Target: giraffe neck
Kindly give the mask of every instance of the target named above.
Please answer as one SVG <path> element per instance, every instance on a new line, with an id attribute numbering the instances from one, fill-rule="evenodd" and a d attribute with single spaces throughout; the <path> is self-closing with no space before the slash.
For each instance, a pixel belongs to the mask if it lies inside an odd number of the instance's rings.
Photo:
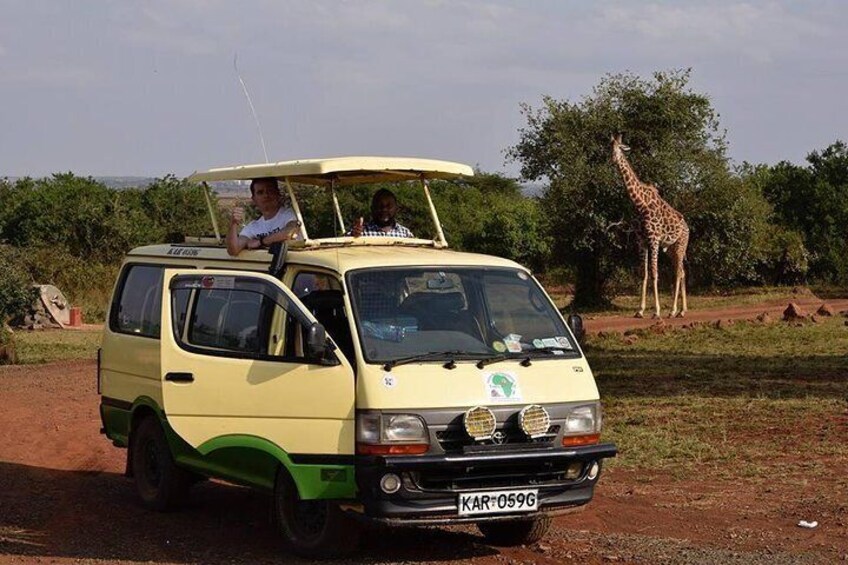
<path id="1" fill-rule="evenodd" d="M 648 205 L 647 192 L 642 183 L 638 178 L 635 172 L 620 149 L 616 148 L 614 151 L 614 161 L 618 168 L 623 178 L 629 197 L 640 213 L 643 214 L 647 213 L 649 209 Z"/>

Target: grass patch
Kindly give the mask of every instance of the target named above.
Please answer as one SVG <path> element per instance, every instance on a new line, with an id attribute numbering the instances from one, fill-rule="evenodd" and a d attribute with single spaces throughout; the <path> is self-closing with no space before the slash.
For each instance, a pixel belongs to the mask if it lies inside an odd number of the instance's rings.
<path id="1" fill-rule="evenodd" d="M 619 335 L 589 336 L 585 350 L 594 370 L 605 408 L 605 438 L 616 442 L 622 454 L 611 464 L 623 468 L 672 470 L 676 473 L 707 475 L 722 479 L 730 468 L 736 475 L 742 467 L 751 478 L 764 478 L 792 458 L 815 456 L 818 463 L 848 466 L 848 447 L 844 440 L 848 427 L 848 330 L 842 317 L 797 327 L 782 323 L 767 325 L 740 322 L 726 329 L 705 327 L 659 335 L 643 333 L 630 345 Z"/>
<path id="2" fill-rule="evenodd" d="M 36 364 L 62 360 L 83 359 L 95 359 L 97 350 L 100 346 L 102 334 L 100 330 L 46 330 L 42 331 L 21 331 L 15 332 L 14 337 L 20 364 Z"/>
<path id="3" fill-rule="evenodd" d="M 830 299 L 843 298 L 847 295 L 846 289 L 834 287 L 817 287 L 799 294 L 792 293 L 795 287 L 748 287 L 712 292 L 701 291 L 697 294 L 687 294 L 689 310 L 699 310 L 748 306 L 770 301 L 789 301 L 801 298 L 813 298 L 817 296 Z M 581 310 L 581 314 L 587 314 L 595 316 L 616 315 L 631 315 L 639 309 L 641 299 L 640 295 L 618 295 L 612 301 L 612 306 L 604 309 L 590 310 Z M 572 299 L 570 288 L 562 285 L 545 286 L 558 308 L 565 308 Z M 674 296 L 661 288 L 660 301 L 665 314 L 670 311 Z M 653 291 L 649 289 L 647 302 L 649 311 L 653 308 Z"/>

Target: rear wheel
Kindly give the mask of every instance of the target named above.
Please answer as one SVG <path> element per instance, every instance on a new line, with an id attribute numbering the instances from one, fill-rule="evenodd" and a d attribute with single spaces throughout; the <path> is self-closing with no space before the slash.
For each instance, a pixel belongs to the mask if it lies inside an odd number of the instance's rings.
<path id="1" fill-rule="evenodd" d="M 551 521 L 550 516 L 541 516 L 530 519 L 478 523 L 478 527 L 488 543 L 498 546 L 511 546 L 532 544 L 542 539 L 550 527 Z"/>
<path id="2" fill-rule="evenodd" d="M 191 481 L 191 474 L 175 464 L 160 424 L 155 417 L 145 417 L 132 433 L 132 448 L 131 465 L 137 491 L 145 507 L 159 511 L 167 511 L 177 508 L 185 501 Z"/>
<path id="3" fill-rule="evenodd" d="M 311 558 L 333 558 L 346 556 L 352 553 L 358 548 L 361 531 L 360 524 L 348 516 L 334 502 L 321 500 L 301 500 L 294 483 L 286 471 L 282 468 L 278 473 L 275 490 L 275 515 L 281 533 L 292 550 L 299 555 Z"/>

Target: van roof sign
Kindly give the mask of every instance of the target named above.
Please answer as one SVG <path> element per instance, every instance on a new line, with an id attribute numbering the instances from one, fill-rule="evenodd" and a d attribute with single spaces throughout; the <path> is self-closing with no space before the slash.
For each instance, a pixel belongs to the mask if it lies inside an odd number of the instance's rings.
<path id="1" fill-rule="evenodd" d="M 321 159 L 307 159 L 216 168 L 194 173 L 187 178 L 192 182 L 207 182 L 237 180 L 245 180 L 264 177 L 274 177 L 294 183 L 319 186 L 340 186 L 371 183 L 410 180 L 449 179 L 474 176 L 471 166 L 447 161 L 402 157 L 350 156 Z"/>

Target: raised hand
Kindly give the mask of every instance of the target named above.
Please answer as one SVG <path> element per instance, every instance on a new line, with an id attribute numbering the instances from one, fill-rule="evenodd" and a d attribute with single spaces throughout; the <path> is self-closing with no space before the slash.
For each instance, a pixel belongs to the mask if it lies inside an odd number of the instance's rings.
<path id="1" fill-rule="evenodd" d="M 243 223 L 244 215 L 244 209 L 241 205 L 237 205 L 232 208 L 231 215 L 231 223 L 236 225 L 240 225 Z"/>
<path id="2" fill-rule="evenodd" d="M 360 217 L 353 225 L 351 231 L 351 235 L 354 237 L 360 237 L 364 230 L 364 217 Z"/>

